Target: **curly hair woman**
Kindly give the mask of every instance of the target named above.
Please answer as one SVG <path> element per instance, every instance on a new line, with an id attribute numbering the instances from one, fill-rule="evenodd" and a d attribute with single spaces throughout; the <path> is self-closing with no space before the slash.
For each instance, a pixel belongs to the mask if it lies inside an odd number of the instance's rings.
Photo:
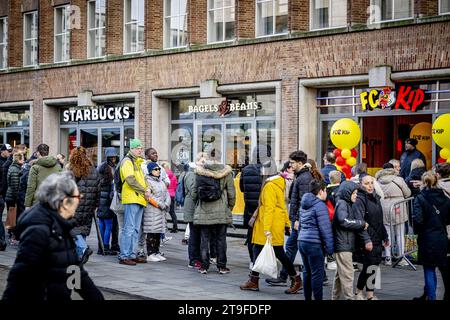
<path id="1" fill-rule="evenodd" d="M 92 222 L 95 212 L 98 208 L 100 189 L 100 176 L 90 160 L 84 147 L 77 147 L 71 152 L 67 169 L 72 172 L 81 195 L 80 203 L 71 221 L 75 227 L 71 230 L 71 234 L 75 239 L 77 250 L 81 263 L 86 263 L 93 251 L 86 245 L 86 238 L 90 233 Z"/>

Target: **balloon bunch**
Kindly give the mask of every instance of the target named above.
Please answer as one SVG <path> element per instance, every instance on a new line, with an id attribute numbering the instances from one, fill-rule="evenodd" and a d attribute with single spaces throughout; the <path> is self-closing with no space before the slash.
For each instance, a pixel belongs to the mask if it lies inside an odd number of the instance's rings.
<path id="1" fill-rule="evenodd" d="M 432 128 L 432 136 L 436 144 L 442 148 L 439 153 L 440 157 L 437 161 L 439 163 L 450 162 L 450 114 L 445 114 L 438 117 L 434 122 Z"/>
<path id="2" fill-rule="evenodd" d="M 344 173 L 347 179 L 351 178 L 351 168 L 356 165 L 357 161 L 356 157 L 357 157 L 358 153 L 357 153 L 356 149 L 348 149 L 346 148 L 341 150 L 336 148 L 333 152 L 336 158 L 336 166 L 338 170 Z"/>

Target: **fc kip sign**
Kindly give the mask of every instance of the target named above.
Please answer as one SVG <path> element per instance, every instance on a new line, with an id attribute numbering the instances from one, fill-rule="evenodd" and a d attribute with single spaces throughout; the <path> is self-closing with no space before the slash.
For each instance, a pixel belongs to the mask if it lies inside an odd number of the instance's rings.
<path id="1" fill-rule="evenodd" d="M 397 92 L 394 91 L 387 87 L 381 90 L 373 90 L 360 93 L 361 107 L 363 111 L 369 110 L 373 110 L 377 108 L 385 109 L 389 107 L 392 109 L 399 109 L 410 110 L 414 112 L 423 107 L 425 99 L 425 94 L 423 90 L 419 88 L 415 90 L 410 86 L 400 86 Z"/>

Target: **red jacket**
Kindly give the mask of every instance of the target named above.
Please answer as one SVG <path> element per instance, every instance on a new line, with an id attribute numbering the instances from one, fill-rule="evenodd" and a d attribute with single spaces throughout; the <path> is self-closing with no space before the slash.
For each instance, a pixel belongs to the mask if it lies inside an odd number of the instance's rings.
<path id="1" fill-rule="evenodd" d="M 165 169 L 166 172 L 170 180 L 170 184 L 168 188 L 169 193 L 171 198 L 175 197 L 175 195 L 178 183 L 177 179 L 173 172 L 169 169 Z"/>

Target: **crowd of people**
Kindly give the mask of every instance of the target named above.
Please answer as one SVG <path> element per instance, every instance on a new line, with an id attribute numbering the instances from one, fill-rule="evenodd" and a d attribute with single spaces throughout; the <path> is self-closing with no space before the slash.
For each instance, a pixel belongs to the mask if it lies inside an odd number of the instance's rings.
<path id="1" fill-rule="evenodd" d="M 90 299 L 102 299 L 101 295 L 83 268 L 93 251 L 85 240 L 90 234 L 93 221 L 98 228 L 98 254 L 116 255 L 120 264 L 131 266 L 141 263 L 164 261 L 168 259 L 161 250 L 161 245 L 170 238 L 166 236 L 168 215 L 172 218 L 172 232 L 179 232 L 175 207 L 180 206 L 187 228 L 183 244 L 187 244 L 188 267 L 197 269 L 200 274 L 207 274 L 215 264 L 220 275 L 232 272 L 227 265 L 227 229 L 232 223 L 232 211 L 237 200 L 232 167 L 221 163 L 222 155 L 218 149 L 199 153 L 193 162 L 184 164 L 184 170 L 177 178 L 167 162 L 159 163 L 157 149 L 145 148 L 139 139 L 131 139 L 129 152 L 120 160 L 115 148 L 105 148 L 105 161 L 97 167 L 83 146 L 73 148 L 67 160 L 64 155 L 50 156 L 48 144 L 40 144 L 28 160 L 26 146 L 20 145 L 13 148 L 7 143 L 0 147 L 0 213 L 7 209 L 6 230 L 0 224 L 0 250 L 5 250 L 8 244 L 21 247 L 9 276 L 5 299 L 36 295 L 41 298 L 65 298 L 71 296 L 61 284 L 68 276 L 57 276 L 65 265 L 78 264 L 82 270 L 86 290 L 79 293 Z M 329 151 L 324 156 L 322 169 L 302 150 L 294 151 L 279 169 L 267 145 L 259 145 L 253 150 L 251 161 L 241 172 L 239 187 L 244 197 L 244 226 L 247 230 L 246 242 L 249 258 L 250 278 L 239 286 L 243 290 L 259 291 L 259 273 L 252 269 L 267 240 L 272 245 L 276 257 L 283 267 L 277 278 L 266 278 L 267 285 L 287 287 L 285 294 L 296 294 L 302 290 L 306 300 L 323 300 L 323 286 L 329 283 L 325 269 L 334 270 L 332 300 L 376 300 L 374 274 L 380 271 L 379 264 L 393 265 L 392 242 L 396 242 L 398 265 L 408 265 L 404 258 L 405 228 L 412 224 L 418 237 L 418 259 L 424 268 L 424 294 L 417 299 L 436 300 L 436 267 L 441 271 L 445 287 L 444 299 L 448 301 L 449 263 L 447 253 L 449 248 L 447 227 L 450 223 L 450 163 L 438 164 L 427 172 L 425 157 L 416 148 L 417 140 L 407 139 L 405 152 L 399 160 L 391 159 L 374 177 L 368 174 L 365 162 L 354 165 L 350 179 L 337 169 L 335 155 Z M 23 292 L 30 277 L 38 272 L 45 274 L 38 291 Z M 47 262 L 39 254 L 45 245 L 54 251 Z M 362 265 L 354 292 L 355 262 Z M 294 264 L 298 252 L 302 262 L 298 271 Z M 412 210 L 406 204 L 414 196 Z M 64 250 L 71 253 L 62 257 Z M 54 270 L 55 279 L 48 271 Z"/>

